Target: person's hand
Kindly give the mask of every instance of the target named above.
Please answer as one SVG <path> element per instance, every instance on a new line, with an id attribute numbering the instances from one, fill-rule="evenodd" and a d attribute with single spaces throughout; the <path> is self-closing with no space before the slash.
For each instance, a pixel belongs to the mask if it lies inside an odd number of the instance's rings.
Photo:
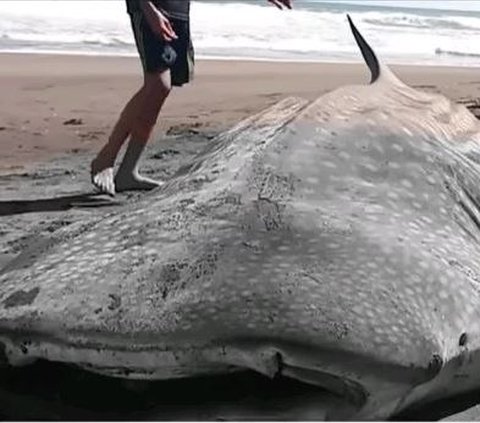
<path id="1" fill-rule="evenodd" d="M 285 7 L 289 9 L 292 9 L 292 0 L 268 0 L 268 1 L 280 9 L 282 9 Z"/>
<path id="2" fill-rule="evenodd" d="M 168 18 L 149 1 L 145 1 L 147 2 L 142 2 L 143 10 L 145 16 L 150 27 L 154 33 L 161 37 L 164 41 L 170 42 L 178 38 Z"/>
<path id="3" fill-rule="evenodd" d="M 149 24 L 153 32 L 160 36 L 164 41 L 170 42 L 178 38 L 169 20 L 163 13 L 159 11 L 155 11 L 153 14 L 152 19 L 149 20 Z"/>

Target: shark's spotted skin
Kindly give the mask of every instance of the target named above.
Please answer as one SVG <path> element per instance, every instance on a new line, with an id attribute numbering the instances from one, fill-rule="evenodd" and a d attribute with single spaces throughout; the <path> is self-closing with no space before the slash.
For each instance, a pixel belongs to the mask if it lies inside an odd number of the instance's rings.
<path id="1" fill-rule="evenodd" d="M 214 144 L 164 186 L 135 206 L 74 228 L 62 229 L 48 246 L 26 253 L 6 268 L 0 278 L 0 339 L 5 345 L 5 354 L 13 365 L 39 357 L 73 363 L 95 371 L 123 377 L 172 378 L 250 368 L 274 377 L 278 373 L 340 393 L 357 406 L 356 418 L 386 418 L 410 405 L 480 386 L 480 307 L 479 158 L 480 125 L 464 107 L 455 105 L 443 97 L 422 93 L 405 86 L 378 62 L 371 50 L 353 29 L 374 77 L 371 86 L 341 88 L 309 104 L 300 99 L 287 99 L 220 136 Z"/>

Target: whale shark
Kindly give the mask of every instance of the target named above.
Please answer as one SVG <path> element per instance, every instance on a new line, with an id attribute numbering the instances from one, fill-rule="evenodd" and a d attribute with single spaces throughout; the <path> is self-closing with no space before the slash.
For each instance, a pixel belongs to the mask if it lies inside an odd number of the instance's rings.
<path id="1" fill-rule="evenodd" d="M 438 94 L 423 93 L 406 85 L 380 60 L 348 16 L 353 34 L 372 76 L 369 85 L 343 86 L 310 102 L 300 98 L 287 98 L 221 134 L 162 186 L 135 203 L 104 215 L 94 216 L 56 231 L 49 240 L 29 247 L 0 271 L 0 356 L 4 366 L 26 366 L 39 359 L 74 365 L 88 371 L 122 379 L 165 380 L 253 371 L 271 378 L 281 376 L 334 393 L 344 403 L 324 413 L 324 403 L 318 402 L 318 413 L 327 419 L 386 419 L 414 406 L 480 388 L 480 123 L 467 109 Z"/>

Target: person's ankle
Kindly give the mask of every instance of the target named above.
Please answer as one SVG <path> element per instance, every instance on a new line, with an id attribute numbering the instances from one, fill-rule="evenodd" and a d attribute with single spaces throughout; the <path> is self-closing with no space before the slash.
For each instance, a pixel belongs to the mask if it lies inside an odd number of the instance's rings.
<path id="1" fill-rule="evenodd" d="M 91 163 L 92 169 L 94 168 L 103 169 L 111 167 L 113 167 L 115 162 L 116 155 L 114 154 L 105 146 L 105 147 L 101 149 Z"/>
<path id="2" fill-rule="evenodd" d="M 91 168 L 92 172 L 96 172 L 101 171 L 108 168 L 113 168 L 114 164 L 114 160 L 113 160 L 109 158 L 98 155 L 91 161 Z"/>
<path id="3" fill-rule="evenodd" d="M 149 190 L 163 185 L 162 181 L 155 180 L 145 176 L 143 176 L 136 170 L 131 170 L 127 171 L 124 169 L 119 169 L 115 177 L 115 185 L 118 192 L 132 190 Z"/>
<path id="4" fill-rule="evenodd" d="M 123 164 L 119 164 L 121 165 L 117 168 L 116 178 L 123 180 L 131 180 L 135 178 L 140 173 L 135 169 L 133 169 L 129 168 Z"/>

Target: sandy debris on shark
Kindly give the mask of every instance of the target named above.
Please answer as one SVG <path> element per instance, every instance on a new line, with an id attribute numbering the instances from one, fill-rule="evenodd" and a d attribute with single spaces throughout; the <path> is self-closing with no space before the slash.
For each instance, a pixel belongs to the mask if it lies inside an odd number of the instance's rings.
<path id="1" fill-rule="evenodd" d="M 124 378 L 165 379 L 252 369 L 270 377 L 279 374 L 328 389 L 352 404 L 351 419 L 385 419 L 413 405 L 480 387 L 480 210 L 479 123 L 463 106 L 455 105 L 442 96 L 419 92 L 403 84 L 380 62 L 350 20 L 352 31 L 372 74 L 371 85 L 342 87 L 311 103 L 291 97 L 226 132 L 162 188 L 151 193 L 137 205 L 58 231 L 52 241 L 26 251 L 0 273 L 0 344 L 10 365 L 22 365 L 39 358 L 72 363 L 96 372 Z M 331 410 L 326 418 L 340 416 Z"/>

